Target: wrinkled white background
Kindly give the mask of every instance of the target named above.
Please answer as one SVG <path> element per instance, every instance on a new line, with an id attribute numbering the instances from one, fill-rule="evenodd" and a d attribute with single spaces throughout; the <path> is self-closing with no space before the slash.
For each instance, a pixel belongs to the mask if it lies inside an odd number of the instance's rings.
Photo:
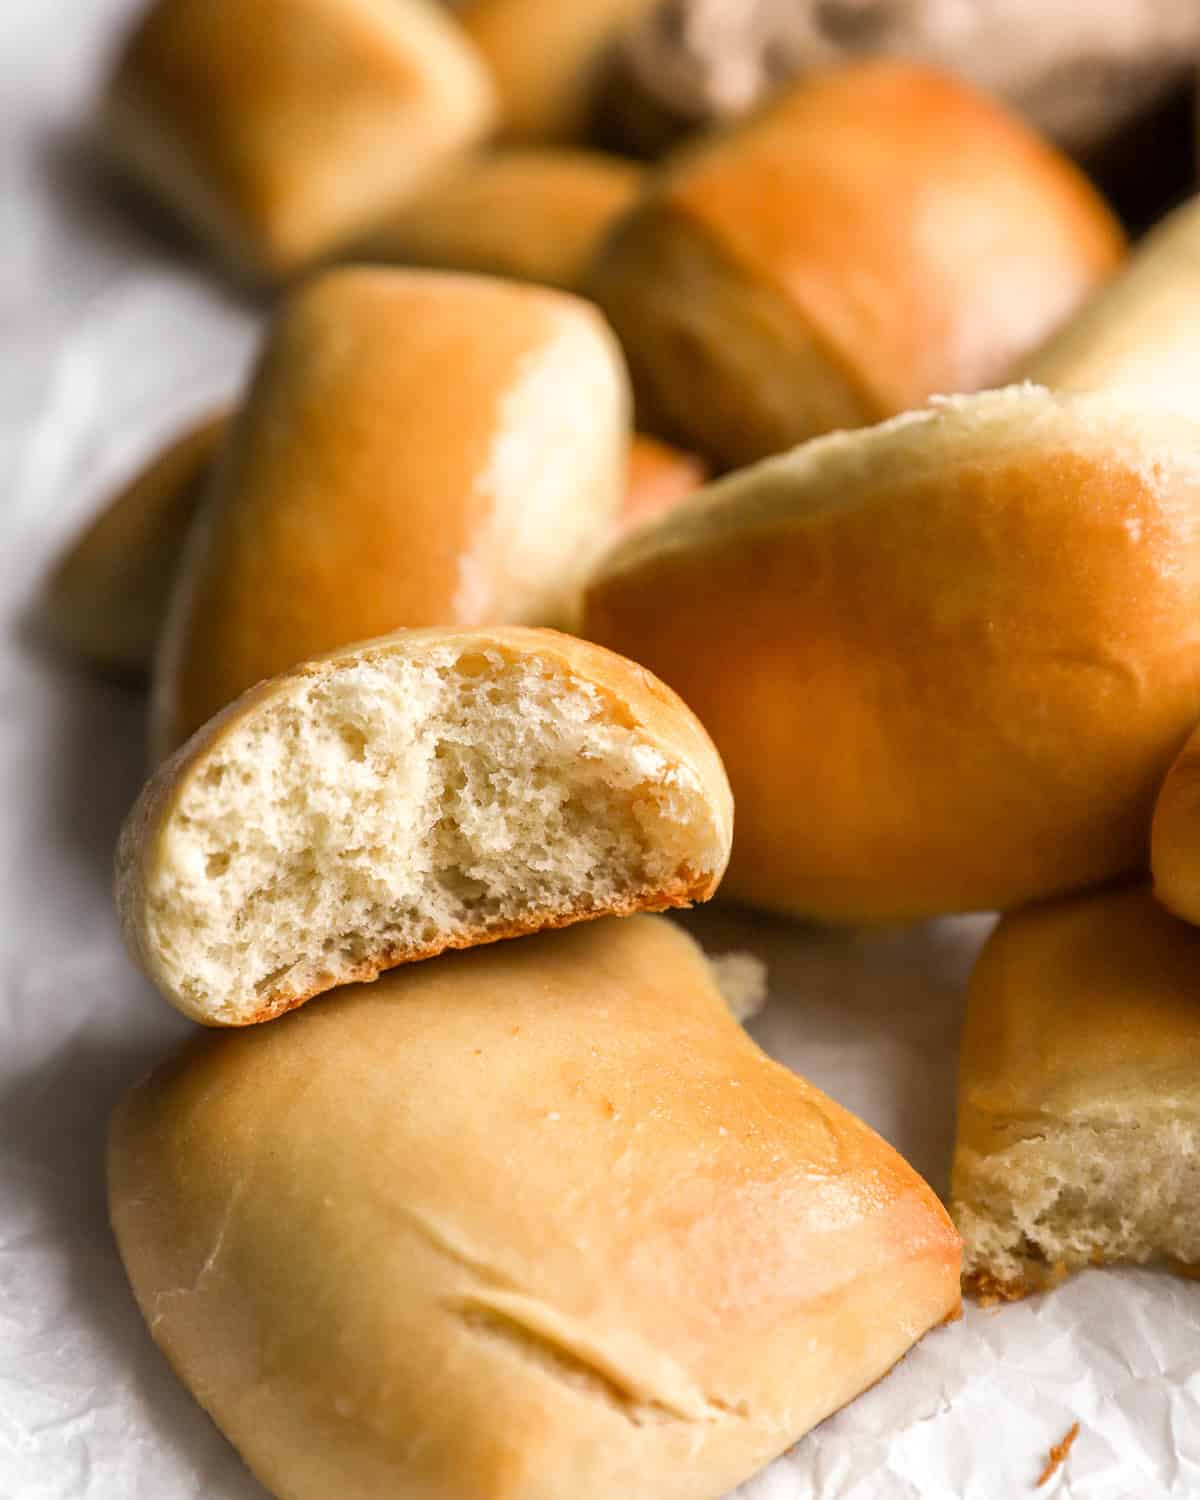
<path id="1" fill-rule="evenodd" d="M 142 703 L 133 692 L 97 681 L 48 655 L 29 626 L 29 607 L 46 561 L 84 515 L 182 420 L 238 387 L 254 342 L 259 310 L 233 296 L 159 224 L 114 193 L 93 162 L 82 126 L 131 0 L 6 0 L 0 11 L 0 811 L 0 1498 L 23 1500 L 262 1500 L 263 1492 L 158 1356 L 136 1313 L 107 1230 L 102 1182 L 102 1135 L 117 1092 L 187 1029 L 130 969 L 119 948 L 107 892 L 111 843 L 141 776 Z M 1066 1467 L 1039 1495 L 1091 1500 L 1200 1496 L 1200 1287 L 1151 1272 L 1090 1272 L 1050 1297 L 995 1311 L 969 1310 L 965 1321 L 933 1334 L 886 1380 L 742 1490 L 746 1500 L 1007 1500 L 1031 1492 L 1049 1446 L 1077 1419 L 1083 1428 Z M 963 982 L 986 920 L 965 921 L 889 936 L 830 935 L 713 910 L 695 923 L 710 948 L 751 947 L 771 963 L 772 1001 L 753 1029 L 765 1045 L 867 1118 L 943 1188 L 951 1138 L 953 1063 Z"/>

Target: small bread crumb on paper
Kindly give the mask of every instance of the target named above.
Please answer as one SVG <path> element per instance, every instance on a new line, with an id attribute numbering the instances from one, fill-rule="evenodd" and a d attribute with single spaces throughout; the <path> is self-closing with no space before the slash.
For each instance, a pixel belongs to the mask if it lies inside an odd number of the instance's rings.
<path id="1" fill-rule="evenodd" d="M 722 954 L 708 957 L 718 986 L 736 1020 L 743 1024 L 759 1013 L 766 1004 L 768 979 L 766 963 L 756 956 L 746 951 L 732 951 Z"/>
<path id="2" fill-rule="evenodd" d="M 1080 1423 L 1075 1421 L 1060 1441 L 1051 1447 L 1046 1463 L 1036 1483 L 1035 1488 L 1043 1487 L 1053 1476 L 1066 1459 L 1072 1446 L 1080 1431 Z"/>

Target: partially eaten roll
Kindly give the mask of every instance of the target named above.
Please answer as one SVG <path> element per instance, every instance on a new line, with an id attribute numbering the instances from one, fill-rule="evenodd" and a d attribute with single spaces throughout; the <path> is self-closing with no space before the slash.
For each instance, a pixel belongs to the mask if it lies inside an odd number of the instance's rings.
<path id="1" fill-rule="evenodd" d="M 1164 912 L 1140 885 L 1031 908 L 1003 919 L 986 946 L 972 975 L 960 1066 L 958 1131 L 953 1175 L 952 1212 L 964 1239 L 964 1284 L 978 1296 L 1013 1298 L 1050 1286 L 1068 1272 L 1098 1263 L 1163 1261 L 1195 1270 L 1200 1263 L 1200 932 Z"/>
<path id="2" fill-rule="evenodd" d="M 957 1236 L 931 1191 L 893 1149 L 836 1103 L 762 1053 L 729 1015 L 697 946 L 670 922 L 644 917 L 600 923 L 400 971 L 251 1032 L 203 1036 L 129 1092 L 113 1119 L 108 1155 L 111 1220 L 136 1297 L 157 1343 L 262 1481 L 286 1500 L 619 1500 L 715 1500 L 887 1372 L 928 1329 L 954 1315 L 959 1303 Z"/>
<path id="3" fill-rule="evenodd" d="M 116 897 L 126 941 L 135 959 L 173 1005 L 207 1025 L 243 1025 L 270 1018 L 337 984 L 373 978 L 383 969 L 441 952 L 601 915 L 684 905 L 710 897 L 722 877 L 731 843 L 732 802 L 721 762 L 699 721 L 676 696 L 641 668 L 600 648 L 547 630 L 408 631 L 310 663 L 254 689 L 210 724 L 150 781 L 126 823 L 118 853 Z"/>

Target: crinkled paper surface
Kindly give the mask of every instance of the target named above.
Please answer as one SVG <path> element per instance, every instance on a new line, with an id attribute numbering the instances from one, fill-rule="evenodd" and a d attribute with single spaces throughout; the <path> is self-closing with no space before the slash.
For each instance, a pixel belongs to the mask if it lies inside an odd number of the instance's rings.
<path id="1" fill-rule="evenodd" d="M 0 1498 L 23 1500 L 262 1500 L 264 1493 L 159 1357 L 137 1315 L 107 1229 L 102 1174 L 104 1122 L 117 1093 L 188 1029 L 133 972 L 120 950 L 108 894 L 113 836 L 142 776 L 142 704 L 136 692 L 96 680 L 47 654 L 28 623 L 39 574 L 74 526 L 176 425 L 239 388 L 262 312 L 229 292 L 187 250 L 105 183 L 86 142 L 87 107 L 130 8 L 129 0 L 8 0 L 0 9 L 0 476 L 0 1294 Z M 1032 1492 L 1049 1447 L 1077 1420 L 1082 1431 L 1064 1468 L 1038 1494 L 1084 1500 L 1200 1496 L 1200 1285 L 1132 1271 L 1086 1274 L 1053 1295 L 1004 1309 L 977 1311 L 926 1339 L 891 1375 L 742 1490 L 746 1500 L 1004 1500 Z M 952 1129 L 953 1064 L 964 980 L 987 920 L 950 921 L 899 935 L 827 934 L 714 910 L 693 920 L 709 949 L 749 948 L 770 963 L 771 1002 L 751 1028 L 768 1048 L 864 1116 L 943 1188 Z"/>

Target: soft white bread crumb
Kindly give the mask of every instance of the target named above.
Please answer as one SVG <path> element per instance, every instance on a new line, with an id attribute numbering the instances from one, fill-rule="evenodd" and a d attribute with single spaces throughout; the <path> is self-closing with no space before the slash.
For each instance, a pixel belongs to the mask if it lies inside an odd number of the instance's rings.
<path id="1" fill-rule="evenodd" d="M 171 1001 L 209 1024 L 241 1024 L 268 1018 L 335 984 L 371 978 L 394 963 L 600 914 L 686 904 L 715 890 L 729 852 L 730 798 L 716 752 L 684 704 L 631 662 L 553 632 L 516 629 L 472 632 L 414 631 L 338 654 L 263 685 L 213 722 L 150 784 L 121 837 L 117 897 L 131 951 Z"/>
<path id="2" fill-rule="evenodd" d="M 717 984 L 734 1018 L 744 1024 L 760 1013 L 766 1004 L 768 992 L 768 972 L 765 962 L 753 954 L 743 951 L 732 951 L 717 955 L 707 955 Z"/>
<path id="3" fill-rule="evenodd" d="M 1160 1119 L 1134 1118 L 1062 1125 L 1044 1120 L 1037 1122 L 1037 1133 L 984 1157 L 969 1151 L 960 1154 L 958 1180 L 963 1197 L 955 1203 L 954 1216 L 964 1242 L 964 1277 L 987 1290 L 997 1287 L 1031 1289 L 1063 1272 L 1096 1263 L 1172 1260 L 1187 1264 L 1200 1263 L 1200 1119 L 1165 1112 Z"/>

